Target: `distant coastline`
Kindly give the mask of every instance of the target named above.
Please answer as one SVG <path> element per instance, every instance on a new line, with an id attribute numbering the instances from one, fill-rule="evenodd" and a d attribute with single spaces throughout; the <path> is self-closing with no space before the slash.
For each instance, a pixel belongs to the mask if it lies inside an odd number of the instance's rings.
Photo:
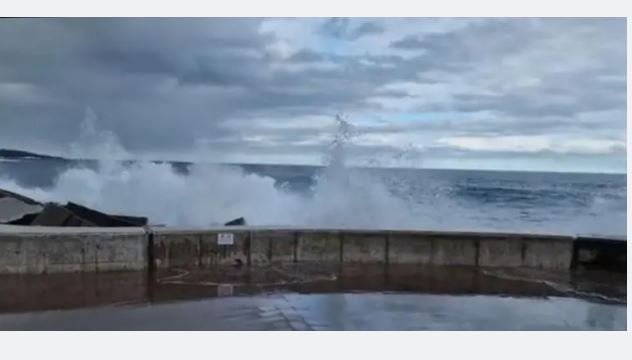
<path id="1" fill-rule="evenodd" d="M 69 160 L 64 158 L 55 156 L 47 155 L 26 151 L 10 149 L 0 149 L 0 158 L 5 159 L 13 160 L 30 159 L 46 159 L 65 160 Z"/>

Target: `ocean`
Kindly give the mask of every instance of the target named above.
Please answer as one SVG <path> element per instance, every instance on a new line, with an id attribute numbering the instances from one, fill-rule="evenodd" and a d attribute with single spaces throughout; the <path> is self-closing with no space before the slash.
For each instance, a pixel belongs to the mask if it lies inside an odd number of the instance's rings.
<path id="1" fill-rule="evenodd" d="M 326 167 L 278 165 L 227 165 L 171 163 L 96 161 L 78 161 L 54 159 L 0 160 L 0 187 L 41 201 L 76 202 L 107 212 L 149 217 L 151 223 L 170 226 L 197 227 L 216 225 L 243 216 L 250 225 L 443 230 L 528 232 L 576 235 L 626 236 L 626 174 L 593 174 L 417 169 L 349 168 L 339 164 Z"/>

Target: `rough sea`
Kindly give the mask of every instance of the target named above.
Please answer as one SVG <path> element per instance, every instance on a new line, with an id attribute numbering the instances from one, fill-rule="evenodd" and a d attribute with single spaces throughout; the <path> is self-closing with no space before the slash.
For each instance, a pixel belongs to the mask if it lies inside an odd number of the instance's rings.
<path id="1" fill-rule="evenodd" d="M 51 159 L 23 159 L 19 160 L 0 160 L 0 188 L 20 193 L 40 201 L 77 202 L 106 212 L 148 216 L 151 223 L 171 226 L 196 227 L 215 225 L 243 216 L 250 225 L 300 226 L 448 230 L 490 230 L 497 231 L 622 236 L 626 234 L 626 174 L 587 174 L 417 169 L 351 168 L 341 166 L 320 167 L 276 165 L 218 165 L 171 163 L 126 163 L 110 161 L 74 161 Z"/>

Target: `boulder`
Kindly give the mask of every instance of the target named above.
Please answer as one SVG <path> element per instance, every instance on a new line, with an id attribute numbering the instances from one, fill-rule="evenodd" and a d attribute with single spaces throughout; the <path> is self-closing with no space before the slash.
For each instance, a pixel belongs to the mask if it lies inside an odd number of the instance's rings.
<path id="1" fill-rule="evenodd" d="M 0 223 L 9 223 L 15 221 L 19 221 L 25 217 L 29 217 L 40 212 L 43 208 L 42 204 L 32 199 L 6 190 L 0 189 Z"/>
<path id="2" fill-rule="evenodd" d="M 65 208 L 81 218 L 89 221 L 95 224 L 95 226 L 106 227 L 134 227 L 147 225 L 148 221 L 147 217 L 137 217 L 117 215 L 111 215 L 100 212 L 72 202 L 68 202 L 65 206 Z"/>
<path id="3" fill-rule="evenodd" d="M 148 218 L 142 217 L 119 215 L 110 215 L 72 202 L 62 205 L 55 203 L 49 203 L 43 204 L 24 196 L 0 189 L 0 224 L 21 225 L 50 226 L 74 226 L 83 227 L 88 226 L 111 227 L 140 227 L 148 225 Z"/>
<path id="4" fill-rule="evenodd" d="M 50 203 L 45 205 L 44 209 L 33 219 L 30 225 L 39 226 L 76 226 L 74 227 L 97 226 L 92 222 L 84 219 L 78 216 L 71 211 L 60 205 L 54 203 Z"/>
<path id="5" fill-rule="evenodd" d="M 242 217 L 235 219 L 225 223 L 224 225 L 227 226 L 233 226 L 246 225 L 246 222 L 244 218 Z"/>

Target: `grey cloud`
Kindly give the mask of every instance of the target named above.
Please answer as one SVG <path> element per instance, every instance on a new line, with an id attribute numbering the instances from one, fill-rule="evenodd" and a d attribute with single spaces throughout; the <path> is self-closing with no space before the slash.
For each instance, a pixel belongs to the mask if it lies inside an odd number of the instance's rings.
<path id="1" fill-rule="evenodd" d="M 533 19 L 518 18 L 516 19 L 491 19 L 487 21 L 472 22 L 462 29 L 458 31 L 433 33 L 425 35 L 409 35 L 390 44 L 391 48 L 411 50 L 416 49 L 442 55 L 452 62 L 462 57 L 467 61 L 468 57 L 485 55 L 486 52 L 503 52 L 514 51 L 526 46 L 529 42 L 534 40 L 531 36 L 537 27 Z"/>
<path id="2" fill-rule="evenodd" d="M 38 141 L 63 143 L 76 136 L 85 106 L 93 106 L 103 117 L 101 125 L 115 130 L 126 147 L 139 151 L 155 148 L 165 149 L 187 147 L 199 131 L 221 134 L 221 130 L 213 125 L 223 119 L 243 96 L 227 88 L 236 86 L 249 87 L 251 83 L 258 81 L 262 66 L 242 53 L 261 51 L 269 39 L 258 35 L 257 28 L 260 19 L 245 20 L 129 19 L 16 19 L 0 21 L 0 31 L 12 35 L 0 39 L 0 81 L 16 81 L 34 85 L 58 99 L 58 105 L 31 104 L 28 110 L 1 102 L 0 114 L 5 124 L 11 124 L 8 131 L 22 133 L 30 130 L 19 123 L 37 123 L 48 136 Z M 185 83 L 221 86 L 214 90 L 186 90 Z M 172 79 L 177 80 L 171 87 L 163 90 L 159 88 Z M 29 118 L 29 112 L 38 116 Z"/>
<path id="3" fill-rule="evenodd" d="M 416 132 L 429 134 L 518 134 L 563 133 L 591 134 L 591 130 L 601 125 L 618 134 L 625 129 L 625 118 L 617 114 L 596 121 L 581 119 L 583 113 L 626 109 L 626 19 L 481 19 L 457 30 L 404 34 L 383 51 L 367 51 L 367 55 L 343 55 L 329 51 L 326 45 L 293 47 L 290 57 L 283 60 L 270 55 L 266 49 L 284 34 L 258 31 L 265 19 L 1 19 L 0 26 L 0 143 L 58 149 L 75 137 L 86 106 L 92 106 L 100 115 L 99 125 L 117 133 L 124 145 L 133 152 L 192 152 L 198 138 L 232 139 L 233 151 L 250 149 L 241 139 L 249 131 L 274 138 L 279 150 L 295 153 L 309 149 L 284 144 L 315 138 L 317 130 L 273 130 L 276 135 L 257 127 L 239 129 L 221 126 L 235 120 L 261 117 L 276 118 L 281 125 L 303 116 L 346 112 L 356 121 L 355 113 L 379 113 L 390 125 L 366 130 L 378 133 Z M 457 90 L 456 78 L 470 87 L 433 100 L 422 99 L 407 112 L 445 111 L 464 115 L 453 119 L 402 125 L 382 112 L 390 111 L 370 100 L 377 96 L 398 100 L 415 100 L 405 89 L 383 89 L 386 84 L 409 82 Z M 386 36 L 393 29 L 370 19 L 326 18 L 316 33 L 326 41 L 346 44 L 367 36 Z M 516 85 L 519 76 L 535 74 L 538 84 L 522 87 Z M 496 115 L 488 120 L 467 120 L 469 113 L 488 112 Z M 38 93 L 35 97 L 19 87 L 2 84 L 19 84 Z M 499 72 L 514 61 L 517 65 L 504 75 Z M 13 91 L 12 97 L 2 97 L 3 92 Z M 318 67 L 325 62 L 334 66 Z M 370 151 L 388 151 L 373 147 Z"/>
<path id="4" fill-rule="evenodd" d="M 370 22 L 364 22 L 353 31 L 351 37 L 352 39 L 356 39 L 366 35 L 377 34 L 382 34 L 385 30 L 384 28 L 376 23 Z"/>
<path id="5" fill-rule="evenodd" d="M 625 107 L 625 82 L 602 79 L 622 79 L 626 72 L 625 39 L 625 19 L 496 19 L 488 21 L 472 23 L 461 31 L 407 36 L 391 43 L 391 49 L 424 50 L 419 55 L 407 62 L 418 65 L 419 74 L 417 81 L 421 83 L 435 84 L 444 81 L 431 75 L 439 70 L 458 76 L 475 86 L 488 80 L 508 67 L 511 61 L 523 58 L 526 62 L 515 66 L 514 70 L 503 77 L 503 85 L 510 85 L 502 90 L 491 86 L 482 89 L 480 93 L 475 90 L 453 95 L 448 102 L 427 104 L 417 110 L 453 110 L 467 112 L 494 110 L 517 116 L 556 115 L 573 116 L 578 113 Z M 519 76 L 535 74 L 538 85 L 525 87 L 511 86 L 519 81 Z"/>
<path id="6" fill-rule="evenodd" d="M 292 55 L 290 59 L 291 61 L 300 62 L 316 62 L 324 60 L 325 58 L 323 55 L 317 52 L 309 50 L 301 50 L 296 53 Z"/>
<path id="7" fill-rule="evenodd" d="M 426 42 L 422 41 L 416 36 L 407 36 L 399 40 L 395 41 L 390 44 L 391 47 L 401 49 L 422 49 L 426 46 Z"/>
<path id="8" fill-rule="evenodd" d="M 353 28 L 351 19 L 347 18 L 331 18 L 322 24 L 321 28 L 321 32 L 332 37 L 345 40 L 356 40 L 364 36 L 384 33 L 385 28 L 374 22 L 363 22 L 359 25 Z"/>

